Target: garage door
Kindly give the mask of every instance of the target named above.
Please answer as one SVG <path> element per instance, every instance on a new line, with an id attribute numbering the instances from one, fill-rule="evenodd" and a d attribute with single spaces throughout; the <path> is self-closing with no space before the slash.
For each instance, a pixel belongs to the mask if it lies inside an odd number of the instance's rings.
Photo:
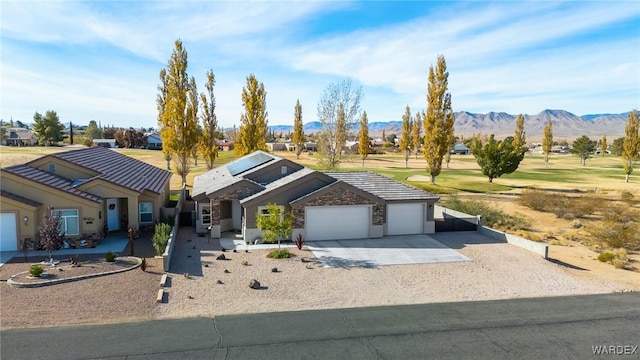
<path id="1" fill-rule="evenodd" d="M 361 239 L 369 237 L 369 229 L 371 221 L 370 206 L 314 206 L 312 207 L 306 207 L 306 212 L 305 217 L 307 241 L 323 240 Z"/>
<path id="2" fill-rule="evenodd" d="M 413 204 L 387 204 L 387 235 L 421 234 L 423 233 L 424 215 L 424 203 L 415 203 Z"/>
<path id="3" fill-rule="evenodd" d="M 0 215 L 0 251 L 14 251 L 18 250 L 17 241 L 16 214 L 12 213 L 4 213 Z"/>

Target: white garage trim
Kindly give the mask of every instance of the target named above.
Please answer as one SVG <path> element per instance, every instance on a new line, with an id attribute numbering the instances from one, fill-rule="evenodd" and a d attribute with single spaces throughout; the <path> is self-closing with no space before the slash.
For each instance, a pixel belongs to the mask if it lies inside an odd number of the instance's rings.
<path id="1" fill-rule="evenodd" d="M 367 205 L 354 205 L 352 206 L 311 206 L 305 208 L 305 216 L 306 240 L 312 241 L 323 240 L 360 239 L 369 237 L 369 230 L 371 222 L 371 206 Z"/>
<path id="2" fill-rule="evenodd" d="M 400 203 L 398 204 L 387 204 L 387 235 L 396 235 L 419 234 L 424 233 L 425 211 L 425 203 Z"/>
<path id="3" fill-rule="evenodd" d="M 0 216 L 0 250 L 4 252 L 5 251 L 18 251 L 17 236 L 17 232 L 16 213 L 2 213 Z"/>

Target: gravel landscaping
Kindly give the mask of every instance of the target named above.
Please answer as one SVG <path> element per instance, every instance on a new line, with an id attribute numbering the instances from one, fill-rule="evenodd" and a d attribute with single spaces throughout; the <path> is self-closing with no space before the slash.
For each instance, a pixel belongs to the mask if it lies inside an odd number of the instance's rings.
<path id="1" fill-rule="evenodd" d="M 290 249 L 295 257 L 279 260 L 267 258 L 268 250 L 230 251 L 222 252 L 218 241 L 197 236 L 189 228 L 182 228 L 179 233 L 163 304 L 156 304 L 155 300 L 162 274 L 161 259 L 147 258 L 147 273 L 137 269 L 112 275 L 38 288 L 15 288 L 7 284 L 6 278 L 24 269 L 24 264 L 9 263 L 0 268 L 1 329 L 91 323 L 231 314 L 405 304 L 605 293 L 630 289 L 621 284 L 590 279 L 580 275 L 581 271 L 553 263 L 527 251 L 504 243 L 493 242 L 475 233 L 460 233 L 443 237 L 439 234 L 432 237 L 472 260 L 467 262 L 428 264 L 326 268 L 316 261 L 311 250 Z M 249 284 L 253 278 L 260 282 L 260 289 L 250 289 Z M 222 253 L 228 260 L 215 260 Z M 137 255 L 144 256 L 142 252 L 136 250 Z"/>

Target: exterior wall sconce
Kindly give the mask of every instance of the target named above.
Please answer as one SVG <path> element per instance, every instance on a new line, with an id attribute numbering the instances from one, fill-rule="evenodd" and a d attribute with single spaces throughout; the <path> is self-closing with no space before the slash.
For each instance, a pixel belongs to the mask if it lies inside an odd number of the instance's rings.
<path id="1" fill-rule="evenodd" d="M 27 225 L 28 224 L 28 220 L 29 220 L 28 216 L 25 216 L 23 217 L 24 225 Z"/>

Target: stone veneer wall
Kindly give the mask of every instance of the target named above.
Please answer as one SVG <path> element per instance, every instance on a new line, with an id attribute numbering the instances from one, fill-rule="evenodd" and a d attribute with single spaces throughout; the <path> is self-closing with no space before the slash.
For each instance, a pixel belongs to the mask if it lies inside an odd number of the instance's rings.
<path id="1" fill-rule="evenodd" d="M 220 202 L 223 201 L 239 200 L 252 195 L 258 191 L 248 188 L 240 188 L 226 193 L 222 195 L 211 199 L 211 225 L 220 225 Z"/>
<path id="2" fill-rule="evenodd" d="M 383 225 L 386 217 L 385 203 L 377 203 L 366 198 L 354 192 L 341 187 L 338 187 L 318 197 L 301 204 L 297 204 L 292 207 L 293 215 L 293 228 L 304 228 L 305 220 L 305 206 L 346 205 L 363 205 L 367 204 L 372 205 L 372 225 Z"/>

